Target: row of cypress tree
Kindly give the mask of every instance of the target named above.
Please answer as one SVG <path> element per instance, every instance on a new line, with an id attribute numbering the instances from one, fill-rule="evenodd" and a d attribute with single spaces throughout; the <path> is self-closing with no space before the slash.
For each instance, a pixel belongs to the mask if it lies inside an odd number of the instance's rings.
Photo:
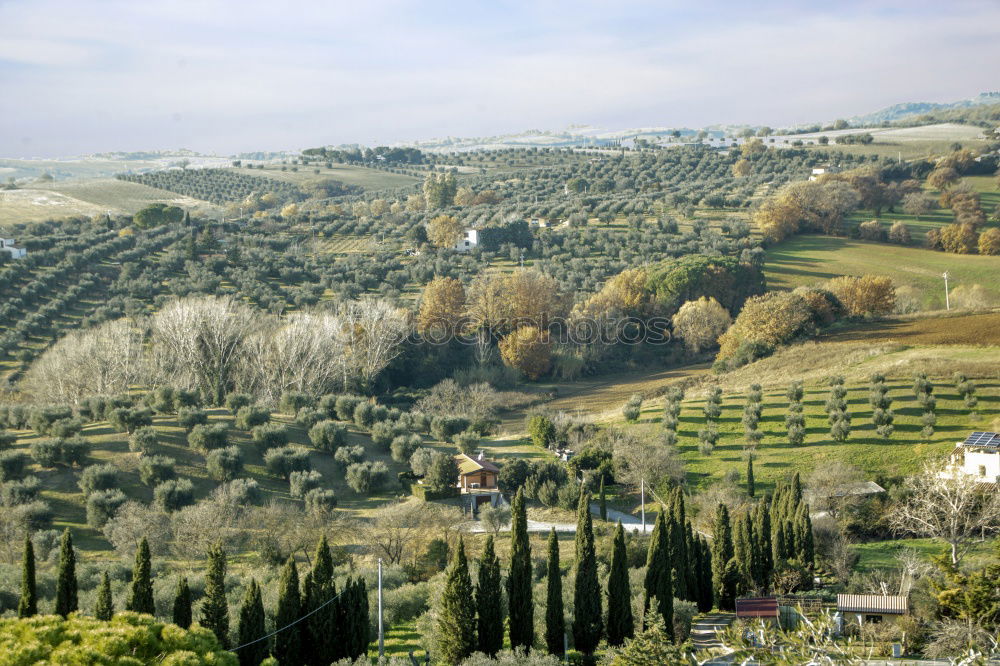
<path id="1" fill-rule="evenodd" d="M 209 549 L 205 591 L 200 610 L 200 625 L 213 631 L 223 647 L 235 649 L 242 666 L 257 666 L 272 653 L 283 666 L 321 666 L 346 657 L 354 659 L 366 653 L 369 642 L 368 597 L 364 579 L 349 579 L 338 595 L 335 583 L 332 555 L 325 535 L 318 544 L 312 569 L 306 575 L 301 588 L 294 559 L 290 557 L 282 570 L 273 641 L 267 637 L 265 614 L 260 586 L 252 578 L 244 593 L 238 614 L 237 647 L 230 646 L 230 619 L 225 589 L 226 557 L 220 544 Z M 144 537 L 138 546 L 124 610 L 156 615 L 151 572 L 151 552 Z M 55 606 L 55 613 L 64 617 L 79 610 L 75 554 L 69 529 L 61 537 Z M 30 538 L 25 537 L 18 616 L 25 619 L 38 613 L 34 549 Z M 193 621 L 191 592 L 186 578 L 180 577 L 174 599 L 171 618 L 175 624 L 188 629 Z M 110 620 L 115 613 L 109 576 L 105 571 L 99 585 L 93 613 L 98 620 Z"/>

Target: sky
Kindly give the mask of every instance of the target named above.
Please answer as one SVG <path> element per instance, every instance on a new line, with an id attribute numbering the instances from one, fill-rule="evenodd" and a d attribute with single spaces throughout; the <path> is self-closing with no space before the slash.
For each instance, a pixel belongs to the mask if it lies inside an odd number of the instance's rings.
<path id="1" fill-rule="evenodd" d="M 559 130 L 576 123 L 614 129 L 641 127 L 701 127 L 714 124 L 787 126 L 861 114 L 903 101 L 953 101 L 1000 88 L 1000 0 L 837 0 L 832 2 L 620 0 L 532 1 L 339 0 L 284 2 L 196 0 L 0 0 L 0 157 L 56 157 L 110 151 L 187 149 L 220 154 L 354 143 L 370 145 L 451 136 L 488 136 L 532 129 Z"/>

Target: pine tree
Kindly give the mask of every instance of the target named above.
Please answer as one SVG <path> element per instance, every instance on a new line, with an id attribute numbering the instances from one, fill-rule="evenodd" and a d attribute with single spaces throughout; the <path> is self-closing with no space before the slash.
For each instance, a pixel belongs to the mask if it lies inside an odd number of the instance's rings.
<path id="1" fill-rule="evenodd" d="M 187 577 L 179 577 L 178 584 L 173 603 L 172 616 L 172 620 L 175 625 L 185 629 L 189 628 L 192 623 L 192 599 Z"/>
<path id="2" fill-rule="evenodd" d="M 532 572 L 530 546 L 527 530 L 523 490 L 519 488 L 512 503 L 511 534 L 511 559 L 507 582 L 509 621 L 509 641 L 512 648 L 523 647 L 529 649 L 534 642 L 534 625 L 532 591 Z"/>
<path id="3" fill-rule="evenodd" d="M 488 535 L 479 565 L 478 582 L 476 590 L 478 637 L 479 651 L 490 656 L 495 655 L 503 646 L 503 618 L 500 564 L 495 552 L 493 535 Z"/>
<path id="4" fill-rule="evenodd" d="M 624 534 L 621 522 L 619 522 L 614 535 L 613 546 L 608 585 L 607 641 L 610 646 L 622 646 L 626 639 L 632 638 L 634 634 L 634 622 L 631 603 L 631 592 Z"/>
<path id="5" fill-rule="evenodd" d="M 755 483 L 753 465 L 753 459 L 752 455 L 747 457 L 747 470 L 746 475 L 747 493 L 752 499 L 755 495 Z"/>
<path id="6" fill-rule="evenodd" d="M 66 527 L 61 539 L 56 592 L 55 613 L 65 618 L 71 613 L 78 610 L 78 586 L 75 569 L 75 553 L 72 542 L 71 532 Z"/>
<path id="7" fill-rule="evenodd" d="M 724 592 L 723 588 L 726 581 L 726 569 L 728 564 L 733 557 L 734 552 L 729 512 L 725 505 L 720 503 L 717 507 L 713 528 L 713 535 L 711 555 L 712 561 L 713 594 L 721 610 L 731 610 L 731 608 L 725 608 L 721 605 Z"/>
<path id="8" fill-rule="evenodd" d="M 305 585 L 306 597 L 302 605 L 303 614 L 312 613 L 304 624 L 303 630 L 310 637 L 301 645 L 301 657 L 303 662 L 312 666 L 324 666 L 346 656 L 346 644 L 339 630 L 345 622 L 338 622 L 338 605 L 328 602 L 336 596 L 332 555 L 325 534 L 317 545 L 313 569 L 308 575 Z"/>
<path id="9" fill-rule="evenodd" d="M 103 621 L 110 621 L 114 614 L 113 601 L 109 575 L 106 570 L 102 575 L 97 594 L 94 610 L 94 615 L 96 619 Z"/>
<path id="10" fill-rule="evenodd" d="M 126 610 L 145 614 L 155 615 L 154 598 L 151 577 L 151 555 L 147 539 L 143 537 L 136 552 L 131 584 L 125 607 Z"/>
<path id="11" fill-rule="evenodd" d="M 447 664 L 457 664 L 473 653 L 477 648 L 475 613 L 473 590 L 466 557 L 464 542 L 460 539 L 456 554 L 446 574 L 446 579 L 438 617 L 438 658 Z"/>
<path id="12" fill-rule="evenodd" d="M 602 606 L 598 577 L 592 521 L 590 510 L 590 494 L 585 492 L 580 495 L 578 510 L 578 520 L 576 536 L 576 558 L 575 567 L 573 635 L 575 647 L 586 655 L 591 655 L 599 644 L 603 631 Z"/>
<path id="13" fill-rule="evenodd" d="M 669 556 L 668 528 L 664 516 L 665 512 L 661 506 L 651 537 L 647 554 L 647 567 L 644 584 L 644 611 L 643 626 L 648 628 L 649 624 L 646 618 L 650 609 L 650 604 L 653 599 L 657 599 L 659 612 L 663 615 L 665 623 L 668 616 L 671 620 L 667 626 L 672 632 L 673 618 L 672 602 L 673 594 Z"/>
<path id="14" fill-rule="evenodd" d="M 561 655 L 564 651 L 565 622 L 562 592 L 562 580 L 559 559 L 559 546 L 555 530 L 553 527 L 548 539 L 547 585 L 545 625 L 545 640 L 549 654 Z"/>
<path id="15" fill-rule="evenodd" d="M 26 533 L 24 542 L 20 596 L 18 606 L 18 618 L 24 618 L 36 615 L 37 611 L 36 567 L 33 544 L 29 537 Z"/>
<path id="16" fill-rule="evenodd" d="M 220 543 L 209 548 L 206 578 L 205 593 L 201 608 L 201 619 L 200 624 L 204 627 L 213 631 L 220 643 L 224 648 L 229 646 L 229 626 L 228 605 L 225 592 L 226 558 Z"/>
<path id="17" fill-rule="evenodd" d="M 602 521 L 607 521 L 607 509 L 605 485 L 604 475 L 602 474 L 600 479 L 599 498 L 599 505 L 600 517 Z"/>
<path id="18" fill-rule="evenodd" d="M 266 635 L 265 616 L 260 589 L 255 579 L 251 579 L 250 584 L 247 588 L 241 603 L 239 611 L 237 632 L 239 645 L 244 646 L 237 654 L 241 666 L 257 666 L 268 657 L 268 645 L 267 640 L 258 640 Z"/>
<path id="19" fill-rule="evenodd" d="M 282 571 L 279 586 L 279 597 L 274 622 L 276 629 L 288 628 L 280 631 L 274 636 L 273 654 L 281 666 L 301 666 L 300 651 L 300 625 L 288 626 L 298 621 L 301 613 L 299 583 L 299 579 L 294 559 L 289 557 Z"/>

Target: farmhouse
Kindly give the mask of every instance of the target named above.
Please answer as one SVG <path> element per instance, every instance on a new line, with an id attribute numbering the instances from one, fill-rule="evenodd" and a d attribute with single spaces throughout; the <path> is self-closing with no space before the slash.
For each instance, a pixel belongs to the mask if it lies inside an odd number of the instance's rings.
<path id="1" fill-rule="evenodd" d="M 12 259 L 18 259 L 27 255 L 27 249 L 14 247 L 15 241 L 14 239 L 8 239 L 0 238 L 0 249 L 10 254 Z"/>
<path id="2" fill-rule="evenodd" d="M 1000 483 L 1000 434 L 993 432 L 973 432 L 962 442 L 957 442 L 951 457 L 951 464 L 953 472 L 966 474 L 983 483 Z"/>
<path id="3" fill-rule="evenodd" d="M 837 167 L 829 166 L 824 166 L 820 167 L 816 167 L 812 169 L 811 174 L 809 178 L 810 181 L 816 181 L 820 176 L 839 172 L 839 169 Z"/>
<path id="4" fill-rule="evenodd" d="M 464 454 L 458 454 L 455 459 L 459 469 L 459 487 L 463 493 L 486 491 L 494 491 L 498 489 L 497 482 L 497 477 L 499 470 L 494 464 L 486 460 L 483 453 L 479 452 L 475 457 Z"/>
<path id="5" fill-rule="evenodd" d="M 459 252 L 467 252 L 479 245 L 479 232 L 475 229 L 466 229 L 463 238 L 456 243 L 454 249 Z"/>
<path id="6" fill-rule="evenodd" d="M 909 613 L 908 596 L 898 595 L 852 594 L 837 594 L 837 611 L 846 617 L 853 617 L 858 624 L 877 623 L 887 620 L 893 621 Z"/>

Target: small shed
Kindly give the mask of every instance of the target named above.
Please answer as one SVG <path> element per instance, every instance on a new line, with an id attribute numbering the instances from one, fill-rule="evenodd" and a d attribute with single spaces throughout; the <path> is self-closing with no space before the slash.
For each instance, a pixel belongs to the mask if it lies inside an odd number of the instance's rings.
<path id="1" fill-rule="evenodd" d="M 902 595 L 846 594 L 837 594 L 837 611 L 842 613 L 846 616 L 855 616 L 857 624 L 877 623 L 887 620 L 893 621 L 909 613 L 908 602 L 908 596 Z"/>
<path id="2" fill-rule="evenodd" d="M 766 622 L 777 624 L 779 620 L 779 605 L 776 597 L 757 597 L 755 598 L 744 598 L 736 600 L 736 617 L 743 619 L 759 619 Z"/>

